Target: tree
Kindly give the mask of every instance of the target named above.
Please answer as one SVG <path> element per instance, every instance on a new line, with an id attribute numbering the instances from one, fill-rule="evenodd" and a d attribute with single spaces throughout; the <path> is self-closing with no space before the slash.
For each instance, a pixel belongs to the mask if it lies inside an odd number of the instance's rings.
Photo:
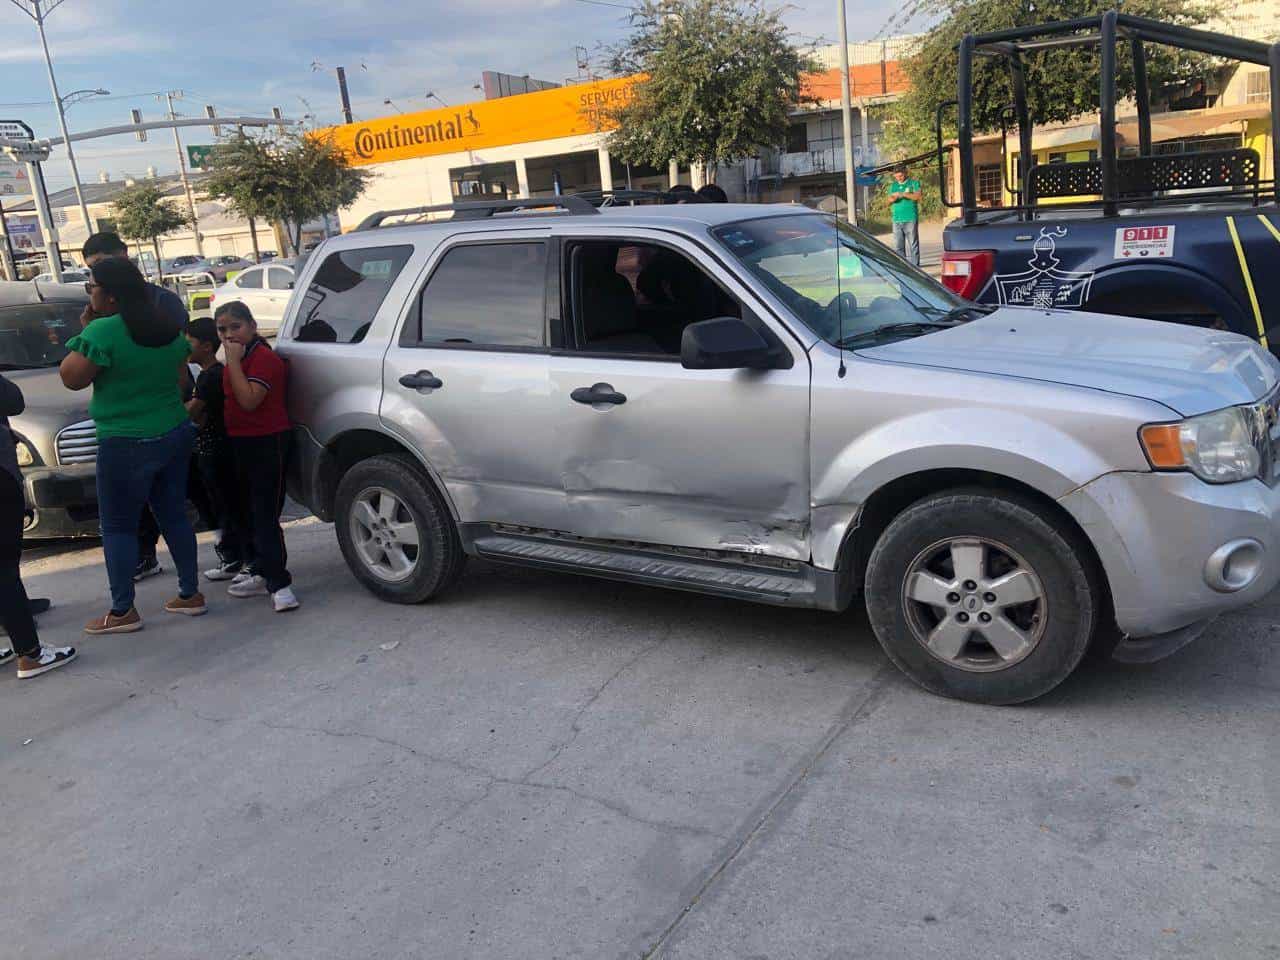
<path id="1" fill-rule="evenodd" d="M 162 190 L 154 184 L 144 182 L 128 188 L 118 194 L 113 203 L 113 213 L 117 229 L 122 237 L 140 242 L 148 241 L 152 244 L 158 273 L 160 270 L 160 255 L 159 238 L 183 228 L 194 226 L 189 213 L 168 202 Z"/>
<path id="2" fill-rule="evenodd" d="M 369 172 L 352 167 L 347 156 L 331 139 L 313 134 L 286 133 L 256 138 L 240 132 L 214 147 L 208 164 L 211 172 L 202 186 L 208 196 L 226 202 L 232 211 L 248 219 L 263 218 L 284 224 L 296 252 L 300 249 L 302 225 L 306 222 L 352 204 L 364 191 L 371 176 Z"/>
<path id="3" fill-rule="evenodd" d="M 1120 6 L 1126 13 L 1189 26 L 1203 24 L 1209 14 L 1196 0 L 1127 0 L 1122 6 L 1111 0 L 920 0 L 912 9 L 939 20 L 903 63 L 910 86 L 900 101 L 891 107 L 886 118 L 883 146 L 885 156 L 908 157 L 934 149 L 937 105 L 957 97 L 958 45 L 964 34 L 1092 16 Z M 1028 109 L 1032 124 L 1061 123 L 1099 109 L 1099 64 L 1096 46 L 1083 46 L 1042 51 L 1024 56 Z M 977 57 L 973 69 L 973 119 L 975 132 L 999 131 L 1001 110 L 1012 103 L 1013 93 L 1006 59 Z M 1147 58 L 1149 84 L 1152 90 L 1194 79 L 1213 67 L 1206 57 L 1148 43 Z M 1117 45 L 1117 95 L 1130 96 L 1134 90 L 1132 60 L 1126 43 Z M 929 190 L 925 195 L 926 212 L 939 212 L 939 199 Z M 955 136 L 954 112 L 950 110 L 944 128 L 944 137 Z"/>
<path id="4" fill-rule="evenodd" d="M 626 162 L 664 166 L 671 160 L 701 164 L 714 171 L 715 164 L 737 161 L 757 153 L 760 148 L 782 144 L 789 121 L 788 114 L 803 102 L 800 76 L 815 67 L 808 56 L 790 44 L 779 10 L 767 9 L 754 0 L 642 0 L 631 16 L 632 36 L 611 51 L 610 70 L 618 75 L 641 74 L 630 100 L 604 114 L 617 128 L 609 140 L 609 150 Z"/>

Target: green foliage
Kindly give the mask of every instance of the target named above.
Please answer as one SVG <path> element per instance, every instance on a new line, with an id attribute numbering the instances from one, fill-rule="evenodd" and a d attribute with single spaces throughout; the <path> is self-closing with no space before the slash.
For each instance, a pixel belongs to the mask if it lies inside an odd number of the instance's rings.
<path id="1" fill-rule="evenodd" d="M 121 236 L 137 241 L 151 241 L 191 225 L 190 214 L 168 201 L 159 187 L 150 183 L 140 183 L 123 191 L 113 201 L 113 213 L 117 230 Z"/>
<path id="2" fill-rule="evenodd" d="M 957 98 L 958 46 L 962 35 L 1097 15 L 1115 7 L 1133 15 L 1189 26 L 1205 23 L 1210 10 L 1195 0 L 1036 0 L 922 0 L 920 12 L 940 19 L 904 64 L 911 89 L 893 106 L 885 128 L 884 155 L 909 156 L 934 148 L 935 113 L 939 103 Z M 1060 123 L 1099 109 L 1099 62 L 1096 46 L 1048 50 L 1024 56 L 1029 111 L 1033 124 Z M 1012 103 L 1012 89 L 1006 59 L 977 57 L 973 69 L 973 109 L 975 133 L 1000 130 L 1000 111 Z M 1188 81 L 1213 69 L 1212 60 L 1187 52 L 1147 43 L 1146 52 L 1150 88 Z M 1127 44 L 1118 44 L 1117 87 L 1120 98 L 1133 94 L 1132 61 Z M 947 111 L 944 136 L 954 136 L 954 109 Z"/>
<path id="3" fill-rule="evenodd" d="M 712 164 L 739 160 L 784 141 L 789 112 L 802 103 L 801 76 L 815 67 L 808 55 L 791 45 L 779 10 L 768 9 L 754 0 L 642 0 L 631 17 L 633 34 L 612 52 L 610 67 L 616 75 L 643 74 L 645 79 L 636 85 L 634 98 L 607 115 L 619 128 L 610 136 L 609 149 L 625 162 L 665 167 L 668 162 Z"/>
<path id="4" fill-rule="evenodd" d="M 351 204 L 364 192 L 371 174 L 367 171 L 352 167 L 345 153 L 329 139 L 312 134 L 287 133 L 255 138 L 240 132 L 214 146 L 209 160 L 210 175 L 201 186 L 209 196 L 224 201 L 239 216 L 284 223 L 296 250 L 299 246 L 302 224 Z"/>

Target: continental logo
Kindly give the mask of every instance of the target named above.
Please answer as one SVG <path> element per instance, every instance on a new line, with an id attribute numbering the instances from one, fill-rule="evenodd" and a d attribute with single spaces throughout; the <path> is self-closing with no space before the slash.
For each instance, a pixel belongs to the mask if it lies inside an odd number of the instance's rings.
<path id="1" fill-rule="evenodd" d="M 481 125 L 472 109 L 463 114 L 455 113 L 451 119 L 440 118 L 434 122 L 401 126 L 397 123 L 386 129 L 375 131 L 367 127 L 359 128 L 355 134 L 353 147 L 357 156 L 365 160 L 376 159 L 379 154 L 428 144 L 447 143 L 481 135 Z"/>

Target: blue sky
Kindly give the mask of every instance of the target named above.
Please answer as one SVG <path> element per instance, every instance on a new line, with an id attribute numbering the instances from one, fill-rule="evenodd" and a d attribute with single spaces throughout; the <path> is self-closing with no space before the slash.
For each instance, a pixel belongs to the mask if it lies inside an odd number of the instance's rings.
<path id="1" fill-rule="evenodd" d="M 452 104 L 483 96 L 473 88 L 486 68 L 561 82 L 576 73 L 574 46 L 595 50 L 626 35 L 624 0 L 468 0 L 464 3 L 423 0 L 333 0 L 329 3 L 231 0 L 205 4 L 129 0 L 66 0 L 48 18 L 48 35 L 61 92 L 100 87 L 110 90 L 113 98 L 80 103 L 67 111 L 72 132 L 128 122 L 130 108 L 139 108 L 147 119 L 161 119 L 164 108 L 154 94 L 169 88 L 186 92 L 177 110 L 195 117 L 211 102 L 220 114 L 265 113 L 277 105 L 291 118 L 312 112 L 320 124 L 337 121 L 339 105 L 333 66 L 346 66 L 355 115 L 367 118 L 391 113 L 383 99 L 390 98 L 404 111 L 426 108 L 428 90 Z M 25 119 L 41 137 L 58 135 L 35 25 L 8 0 L 0 2 L 0 119 Z M 141 174 L 150 163 L 164 173 L 177 169 L 172 134 L 161 130 L 143 144 L 128 136 L 81 144 L 76 149 L 82 180 L 92 181 L 104 169 L 116 179 L 125 173 Z M 804 41 L 838 36 L 832 0 L 803 0 L 787 7 L 786 22 Z M 849 0 L 849 39 L 872 38 L 897 7 L 879 0 Z M 57 151 L 45 171 L 51 190 L 70 186 L 70 170 Z M 184 131 L 184 142 L 209 142 L 210 135 Z"/>

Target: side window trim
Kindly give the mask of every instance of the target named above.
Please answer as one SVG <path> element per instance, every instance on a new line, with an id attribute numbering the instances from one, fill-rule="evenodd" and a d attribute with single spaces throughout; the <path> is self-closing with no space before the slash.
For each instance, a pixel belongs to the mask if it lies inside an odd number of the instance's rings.
<path id="1" fill-rule="evenodd" d="M 469 247 L 526 244 L 539 244 L 545 248 L 548 264 L 554 259 L 552 239 L 544 234 L 532 237 L 516 237 L 488 236 L 481 238 L 465 237 L 444 241 L 438 246 L 426 275 L 417 286 L 408 307 L 397 343 L 400 348 L 415 349 L 452 350 L 536 354 L 547 354 L 551 352 L 550 343 L 551 326 L 548 322 L 549 300 L 547 285 L 543 284 L 542 329 L 543 344 L 539 345 L 509 345 L 482 343 L 463 343 L 423 341 L 423 295 L 449 254 L 458 248 Z"/>

